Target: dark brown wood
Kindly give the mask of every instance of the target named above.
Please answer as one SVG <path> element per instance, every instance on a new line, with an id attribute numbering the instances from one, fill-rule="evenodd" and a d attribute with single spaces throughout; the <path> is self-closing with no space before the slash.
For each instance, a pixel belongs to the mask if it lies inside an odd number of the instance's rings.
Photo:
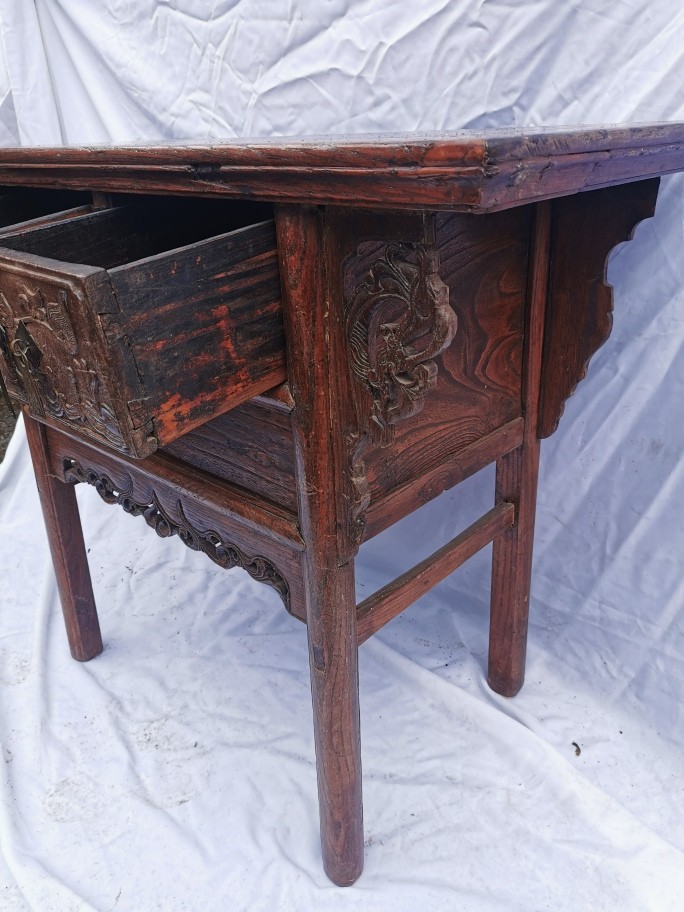
<path id="1" fill-rule="evenodd" d="M 35 224 L 59 219 L 72 212 L 79 206 L 83 212 L 89 210 L 90 194 L 69 191 L 39 190 L 22 187 L 0 193 L 0 233 L 10 226 L 14 228 L 22 223 Z"/>
<path id="2" fill-rule="evenodd" d="M 213 226 L 244 218 L 242 207 L 232 214 L 221 207 L 206 221 L 183 221 L 189 212 L 187 202 L 175 213 L 166 207 L 99 210 L 80 217 L 3 237 L 0 252 L 0 313 L 5 380 L 12 395 L 28 405 L 33 416 L 81 434 L 139 458 L 285 378 L 279 279 L 272 222 L 261 223 L 158 254 L 159 247 L 210 232 Z M 146 257 L 121 266 L 121 257 Z M 193 214 L 196 219 L 207 209 L 206 204 Z"/>
<path id="3" fill-rule="evenodd" d="M 523 683 L 540 436 L 551 431 L 591 355 L 610 329 L 610 293 L 603 281 L 606 255 L 653 211 L 659 174 L 684 169 L 684 124 L 650 126 L 378 137 L 238 142 L 200 148 L 0 149 L 0 362 L 11 391 L 31 408 L 26 422 L 72 649 L 83 660 L 102 648 L 72 484 L 85 482 L 107 502 L 145 520 L 157 534 L 178 539 L 222 567 L 240 567 L 278 593 L 293 616 L 307 623 L 324 865 L 336 884 L 353 884 L 363 865 L 357 645 L 489 541 L 493 541 L 489 682 L 500 694 L 513 695 Z M 495 460 L 497 504 L 478 522 L 357 607 L 354 592 L 354 562 L 360 543 Z M 64 211 L 28 186 L 93 190 L 93 202 L 69 199 L 78 211 Z M 2 204 L 21 197 L 39 209 L 13 210 L 23 223 L 3 229 Z"/>
<path id="4" fill-rule="evenodd" d="M 115 339 L 124 339 L 131 349 L 146 400 L 141 413 L 154 415 L 153 433 L 160 445 L 175 440 L 180 435 L 285 379 L 284 349 L 279 280 L 273 223 L 269 221 L 216 237 L 169 254 L 159 255 L 109 272 L 119 310 L 102 319 L 109 344 Z"/>
<path id="5" fill-rule="evenodd" d="M 249 555 L 243 552 L 238 544 L 214 528 L 199 528 L 188 516 L 182 498 L 176 498 L 175 507 L 173 511 L 164 506 L 159 491 L 153 488 L 142 496 L 135 494 L 133 479 L 129 476 L 121 483 L 114 481 L 109 475 L 91 467 L 85 467 L 73 458 L 64 461 L 65 481 L 77 483 L 81 482 L 93 485 L 103 501 L 111 505 L 118 504 L 131 516 L 143 516 L 147 524 L 162 538 L 176 536 L 191 550 L 204 553 L 215 563 L 225 569 L 240 568 L 246 570 L 253 579 L 270 585 L 277 591 L 288 610 L 290 601 L 288 582 L 272 562 L 260 555 Z"/>
<path id="6" fill-rule="evenodd" d="M 612 328 L 613 294 L 606 278 L 607 258 L 616 245 L 631 238 L 638 223 L 654 214 L 659 182 L 657 178 L 556 200 L 553 204 L 552 227 L 551 266 L 543 350 L 540 411 L 538 433 L 543 439 L 554 432 L 563 413 L 566 401 L 586 374 L 591 357 L 606 342 Z"/>
<path id="7" fill-rule="evenodd" d="M 71 654 L 77 661 L 86 661 L 98 655 L 103 647 L 74 487 L 59 480 L 51 470 L 46 428 L 30 417 L 24 408 L 24 421 L 47 533 Z"/>
<path id="8" fill-rule="evenodd" d="M 437 369 L 433 387 L 421 402 L 420 415 L 394 425 L 391 449 L 372 441 L 365 446 L 363 457 L 370 496 L 369 515 L 387 498 L 396 503 L 393 491 L 408 491 L 421 479 L 424 491 L 428 490 L 431 477 L 449 477 L 440 467 L 460 465 L 462 450 L 466 461 L 473 455 L 472 447 L 521 416 L 521 361 L 523 341 L 527 259 L 530 208 L 475 218 L 458 215 L 440 215 L 436 221 L 436 248 L 439 259 L 439 276 L 448 288 L 450 305 L 457 317 L 458 327 L 450 344 L 434 361 Z M 361 249 L 362 256 L 348 260 L 347 277 L 359 283 L 382 246 L 366 242 Z"/>
<path id="9" fill-rule="evenodd" d="M 295 550 L 302 551 L 304 546 L 296 515 L 248 491 L 215 478 L 206 472 L 159 453 L 138 461 L 123 456 L 111 450 L 99 448 L 88 442 L 47 427 L 47 437 L 55 470 L 64 473 L 63 462 L 73 456 L 79 462 L 93 462 L 106 471 L 114 471 L 116 466 L 129 475 L 135 469 L 135 477 L 150 482 L 160 481 L 170 489 L 179 490 L 202 510 L 217 510 L 228 520 L 260 536 L 283 544 Z"/>
<path id="10" fill-rule="evenodd" d="M 437 384 L 438 367 L 435 358 L 448 348 L 456 332 L 458 320 L 449 300 L 449 288 L 439 276 L 439 262 L 434 235 L 434 221 L 428 229 L 429 241 L 409 247 L 397 243 L 384 245 L 375 253 L 367 274 L 352 288 L 345 310 L 345 331 L 348 342 L 354 403 L 360 430 L 383 448 L 393 443 L 397 425 L 422 411 L 426 400 Z"/>
<path id="11" fill-rule="evenodd" d="M 260 496 L 289 510 L 296 515 L 298 507 L 295 467 L 294 441 L 289 411 L 285 411 L 264 397 L 258 397 L 195 429 L 161 450 L 187 464 L 196 466 Z"/>
<path id="12" fill-rule="evenodd" d="M 523 365 L 523 402 L 525 421 L 522 445 L 499 459 L 496 464 L 496 503 L 511 502 L 516 506 L 516 524 L 496 538 L 493 545 L 488 677 L 491 688 L 505 696 L 514 696 L 523 684 L 525 667 L 539 455 L 537 424 L 544 316 L 548 284 L 551 214 L 550 203 L 542 203 L 537 206 L 532 238 L 528 292 L 528 308 Z"/>
<path id="13" fill-rule="evenodd" d="M 22 231 L 29 230 L 46 225 L 73 219 L 89 214 L 92 210 L 92 205 L 85 205 L 48 214 L 20 223 L 13 223 L 0 230 L 0 245 L 2 242 L 2 238 L 12 236 L 18 231 Z"/>
<path id="14" fill-rule="evenodd" d="M 514 505 L 500 501 L 494 508 L 437 551 L 363 601 L 357 608 L 357 628 L 359 645 L 366 640 L 450 574 L 476 553 L 513 525 L 515 517 Z"/>
<path id="15" fill-rule="evenodd" d="M 637 126 L 577 127 L 523 132 L 519 130 L 464 131 L 447 133 L 262 140 L 246 139 L 223 144 L 188 147 L 163 146 L 0 150 L 0 184 L 73 188 L 106 191 L 204 195 L 311 204 L 347 204 L 355 207 L 424 208 L 472 212 L 485 212 L 673 172 L 684 169 L 684 125 L 676 122 Z"/>
<path id="16" fill-rule="evenodd" d="M 517 418 L 455 453 L 449 451 L 443 452 L 437 464 L 403 485 L 395 488 L 385 495 L 371 500 L 366 517 L 364 540 L 369 539 L 413 511 L 517 447 L 522 443 L 524 428 L 523 418 Z"/>
<path id="17" fill-rule="evenodd" d="M 74 483 L 83 482 L 91 484 L 106 503 L 117 505 L 133 516 L 142 516 L 151 528 L 162 537 L 177 537 L 190 549 L 204 553 L 215 563 L 226 569 L 241 567 L 258 581 L 268 584 L 279 593 L 288 611 L 301 620 L 306 618 L 303 589 L 301 561 L 304 546 L 295 517 L 241 489 L 215 479 L 201 471 L 158 453 L 142 461 L 131 460 L 110 451 L 105 451 L 47 427 L 44 434 L 49 453 L 51 477 Z"/>
<path id="18" fill-rule="evenodd" d="M 43 219 L 4 228 L 1 246 L 58 260 L 109 269 L 130 264 L 254 224 L 266 221 L 273 216 L 269 205 L 244 202 L 214 201 L 182 199 L 133 198 L 134 201 L 106 208 L 89 206 L 71 213 L 57 213 L 57 221 Z"/>
<path id="19" fill-rule="evenodd" d="M 297 499 L 293 432 L 288 412 L 272 407 L 264 397 L 257 397 L 182 437 L 161 451 L 261 496 L 295 513 L 297 509 Z M 455 432 L 453 441 L 446 441 L 441 449 L 433 448 L 433 467 L 424 468 L 407 482 L 386 492 L 379 488 L 374 492 L 367 510 L 363 538 L 367 540 L 521 444 L 524 424 L 521 416 L 463 448 L 451 449 L 450 444 L 458 444 L 459 438 Z M 393 449 L 384 457 L 388 461 L 400 458 L 402 454 Z"/>
<path id="20" fill-rule="evenodd" d="M 363 866 L 363 836 L 356 615 L 353 556 L 356 550 L 350 535 L 348 509 L 342 496 L 345 447 L 343 413 L 345 401 L 340 388 L 347 367 L 342 361 L 342 304 L 339 286 L 335 281 L 335 238 L 325 234 L 323 214 L 313 207 L 276 208 L 276 220 L 282 281 L 290 386 L 295 405 L 293 413 L 300 519 L 306 550 L 304 560 L 308 633 L 323 856 L 326 873 L 338 885 L 350 885 L 360 876 Z"/>

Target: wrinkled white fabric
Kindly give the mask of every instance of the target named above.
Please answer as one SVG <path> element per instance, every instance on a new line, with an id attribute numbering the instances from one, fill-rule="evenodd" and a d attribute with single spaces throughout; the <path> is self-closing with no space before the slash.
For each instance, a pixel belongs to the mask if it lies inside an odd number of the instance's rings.
<path id="1" fill-rule="evenodd" d="M 238 571 L 224 572 L 176 541 L 159 541 L 143 523 L 101 503 L 92 488 L 78 491 L 106 650 L 84 666 L 70 660 L 23 432 L 19 428 L 0 470 L 0 904 L 2 912 L 115 912 L 336 909 L 518 912 L 679 912 L 684 906 L 684 522 L 684 421 L 684 269 L 683 180 L 664 178 L 657 211 L 611 259 L 608 274 L 615 287 L 615 330 L 567 407 L 558 433 L 543 444 L 527 679 L 520 696 L 506 701 L 485 686 L 489 552 L 482 553 L 364 645 L 360 651 L 366 869 L 356 886 L 340 891 L 321 870 L 305 630 L 286 615 L 276 595 Z M 49 144 L 399 130 L 649 121 L 684 119 L 682 9 L 674 0 L 425 2 L 226 0 L 37 0 L 34 4 L 0 0 L 0 143 Z M 486 470 L 362 548 L 357 584 L 361 597 L 441 544 L 492 504 L 493 472 Z"/>

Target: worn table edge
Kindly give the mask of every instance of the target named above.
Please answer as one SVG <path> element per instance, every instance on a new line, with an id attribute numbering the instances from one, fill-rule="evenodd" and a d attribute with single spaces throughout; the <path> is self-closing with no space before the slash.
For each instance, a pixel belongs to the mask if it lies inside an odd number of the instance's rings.
<path id="1" fill-rule="evenodd" d="M 263 201 L 393 208 L 421 207 L 473 212 L 485 212 L 684 170 L 684 123 L 649 124 L 461 131 L 438 133 L 386 134 L 233 140 L 219 143 L 165 143 L 51 148 L 41 147 L 0 149 L 0 184 L 44 187 L 228 197 Z"/>

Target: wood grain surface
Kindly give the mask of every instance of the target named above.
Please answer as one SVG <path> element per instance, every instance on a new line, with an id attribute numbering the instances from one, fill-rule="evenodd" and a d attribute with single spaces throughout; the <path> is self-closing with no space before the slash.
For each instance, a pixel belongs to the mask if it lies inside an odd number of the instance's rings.
<path id="1" fill-rule="evenodd" d="M 657 179 L 599 190 L 554 201 L 552 211 L 551 269 L 545 323 L 540 394 L 539 437 L 548 437 L 556 430 L 567 399 L 586 375 L 591 358 L 609 337 L 612 328 L 613 292 L 606 278 L 607 258 L 616 245 L 630 238 L 639 222 L 654 215 L 659 183 Z"/>
<path id="2" fill-rule="evenodd" d="M 262 139 L 245 139 L 217 145 L 182 145 L 0 150 L 0 185 L 46 186 L 107 191 L 204 195 L 286 202 L 396 208 L 420 206 L 481 213 L 684 169 L 684 126 L 679 122 L 628 126 L 585 126 L 523 130 L 462 131 L 453 133 Z"/>
<path id="3" fill-rule="evenodd" d="M 365 444 L 363 459 L 369 496 L 362 538 L 370 537 L 519 444 L 522 438 L 521 362 L 523 345 L 530 209 L 526 207 L 515 212 L 499 213 L 474 219 L 457 215 L 441 215 L 436 222 L 436 243 L 439 254 L 439 275 L 448 286 L 450 303 L 459 323 L 452 341 L 436 360 L 435 386 L 422 398 L 420 411 L 395 423 L 391 445 L 385 447 L 370 441 Z M 173 455 L 256 492 L 288 508 L 296 509 L 296 485 L 291 406 L 272 398 L 240 406 L 184 436 L 165 449 Z M 345 240 L 344 283 L 349 295 L 364 282 L 372 265 L 387 247 L 386 241 L 358 241 L 357 234 L 382 235 L 389 241 L 419 242 L 423 231 L 421 219 L 368 213 L 348 231 L 348 216 L 339 210 L 331 216 Z M 346 414 L 347 435 L 359 432 L 352 414 Z M 349 368 L 343 365 L 345 376 L 349 377 Z"/>
<path id="4" fill-rule="evenodd" d="M 607 253 L 653 211 L 659 175 L 684 169 L 684 123 L 628 127 L 240 141 L 218 145 L 0 150 L 0 217 L 25 219 L 12 236 L 0 232 L 0 354 L 11 392 L 19 391 L 45 425 L 27 415 L 27 430 L 72 652 L 82 661 L 98 653 L 101 641 L 72 482 L 91 485 L 103 499 L 224 567 L 239 567 L 273 588 L 307 628 L 324 867 L 334 884 L 351 885 L 361 874 L 364 858 L 357 646 L 480 548 L 493 540 L 488 682 L 500 694 L 514 696 L 524 679 L 540 437 L 550 433 L 590 357 L 610 331 L 611 296 L 604 279 Z M 491 462 L 496 462 L 495 507 L 432 555 L 356 606 L 354 564 L 360 543 Z M 96 423 L 110 413 L 120 421 L 91 443 L 68 412 L 83 405 L 67 376 L 59 403 L 45 397 L 40 365 L 57 378 L 72 361 L 93 390 L 110 389 L 109 398 L 85 403 Z M 50 195 L 51 202 L 16 186 L 94 192 L 92 202 Z M 38 289 L 19 287 L 34 278 Z"/>
<path id="5" fill-rule="evenodd" d="M 535 207 L 534 220 L 530 235 L 529 274 L 525 321 L 526 328 L 523 355 L 523 398 L 524 428 L 522 444 L 496 461 L 495 503 L 513 503 L 515 507 L 515 524 L 493 540 L 490 627 L 487 681 L 492 689 L 505 696 L 514 696 L 522 687 L 525 672 L 540 445 L 537 429 L 545 310 L 548 288 L 551 223 L 551 203 L 542 203 Z"/>
<path id="6" fill-rule="evenodd" d="M 104 209 L 38 227 L 20 229 L 0 239 L 0 316 L 4 324 L 0 341 L 8 389 L 39 418 L 83 434 L 138 458 L 285 379 L 284 349 L 279 276 L 272 220 L 250 224 L 249 220 L 265 213 L 260 205 L 178 200 Z"/>
<path id="7" fill-rule="evenodd" d="M 295 445 L 300 524 L 306 547 L 304 558 L 307 624 L 323 858 L 326 874 L 338 885 L 350 885 L 362 874 L 364 854 L 360 738 L 358 661 L 353 558 L 357 548 L 350 525 L 345 430 L 350 407 L 349 384 L 342 326 L 343 307 L 339 235 L 317 207 L 276 207 L 276 223 L 282 282 L 287 345 L 288 381 L 295 404 L 292 414 Z"/>
<path id="8" fill-rule="evenodd" d="M 24 419 L 29 448 L 33 465 L 67 633 L 71 654 L 77 661 L 87 661 L 101 653 L 103 646 L 78 508 L 73 486 L 65 483 L 52 469 L 47 429 L 24 410 Z"/>
<path id="9" fill-rule="evenodd" d="M 62 481 L 78 482 L 88 480 L 73 470 L 75 464 L 84 473 L 92 473 L 99 482 L 91 481 L 101 495 L 109 487 L 126 497 L 107 501 L 118 504 L 135 516 L 144 514 L 134 506 L 156 505 L 168 521 L 184 533 L 167 531 L 150 523 L 163 536 L 178 535 L 192 548 L 192 540 L 212 532 L 217 533 L 224 549 L 232 544 L 251 560 L 262 558 L 269 563 L 287 585 L 287 599 L 281 587 L 275 586 L 290 612 L 301 619 L 306 618 L 301 563 L 304 546 L 295 517 L 241 489 L 217 480 L 195 468 L 183 465 L 167 456 L 158 453 L 143 460 L 132 460 L 110 451 L 95 447 L 51 428 L 43 428 L 51 476 L 61 488 L 71 488 Z M 212 548 L 195 547 L 219 563 Z"/>
<path id="10" fill-rule="evenodd" d="M 255 398 L 191 431 L 160 450 L 184 462 L 198 467 L 284 507 L 296 514 L 298 504 L 296 486 L 294 440 L 290 415 L 267 400 Z"/>
<path id="11" fill-rule="evenodd" d="M 437 359 L 438 373 L 435 387 L 426 398 L 420 414 L 397 425 L 391 449 L 369 444 L 364 455 L 372 503 L 375 507 L 394 492 L 431 473 L 439 465 L 456 462 L 459 453 L 522 415 L 521 364 L 523 341 L 530 211 L 528 207 L 515 211 L 474 218 L 445 214 L 437 219 L 437 244 L 440 276 L 448 287 L 451 306 L 458 318 L 458 327 L 450 345 Z M 357 276 L 362 276 L 378 245 L 366 245 L 363 255 L 348 264 Z"/>

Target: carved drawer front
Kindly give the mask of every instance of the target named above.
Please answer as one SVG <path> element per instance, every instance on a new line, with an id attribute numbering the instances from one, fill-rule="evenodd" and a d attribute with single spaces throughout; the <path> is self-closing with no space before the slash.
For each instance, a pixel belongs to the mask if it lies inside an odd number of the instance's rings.
<path id="1" fill-rule="evenodd" d="M 9 390 L 38 419 L 92 439 L 134 457 L 144 457 L 184 433 L 285 379 L 283 329 L 274 230 L 268 208 L 252 204 L 175 200 L 151 201 L 92 212 L 39 227 L 25 227 L 0 237 L 0 363 Z"/>

